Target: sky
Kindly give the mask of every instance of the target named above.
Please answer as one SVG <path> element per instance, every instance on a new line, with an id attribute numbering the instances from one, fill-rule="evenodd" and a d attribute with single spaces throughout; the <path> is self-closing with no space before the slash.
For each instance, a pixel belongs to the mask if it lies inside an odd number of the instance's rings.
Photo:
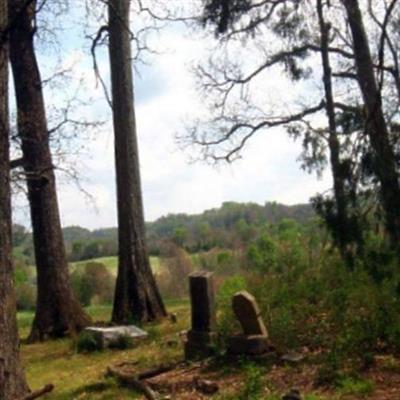
<path id="1" fill-rule="evenodd" d="M 281 128 L 255 135 L 242 153 L 242 158 L 233 163 L 214 166 L 200 162 L 192 163 L 193 149 L 181 150 L 176 141 L 176 136 L 183 133 L 186 125 L 193 121 L 199 110 L 205 112 L 201 97 L 196 90 L 195 78 L 191 67 L 206 54 L 210 40 L 190 32 L 181 26 L 172 26 L 160 31 L 152 40 L 161 51 L 157 54 L 146 57 L 147 65 L 139 65 L 135 78 L 135 100 L 143 195 L 146 221 L 151 221 L 170 213 L 199 213 L 206 209 L 218 207 L 225 201 L 252 202 L 263 204 L 268 201 L 276 201 L 287 205 L 307 202 L 314 194 L 327 190 L 331 185 L 329 173 L 325 173 L 320 179 L 301 170 L 298 158 L 301 151 L 301 144 L 290 139 Z M 116 210 L 113 135 L 110 110 L 104 99 L 104 94 L 94 75 L 87 41 L 76 27 L 70 29 L 62 40 L 63 53 L 60 58 L 61 66 L 73 66 L 73 76 L 79 81 L 80 92 L 91 98 L 89 106 L 80 111 L 88 118 L 104 120 L 105 124 L 91 133 L 77 164 L 81 178 L 81 186 L 91 195 L 92 201 L 75 185 L 64 178 L 62 173 L 58 172 L 58 193 L 63 226 L 76 225 L 92 229 L 116 226 Z M 294 89 L 280 71 L 274 71 L 263 92 L 282 104 L 290 101 Z M 14 220 L 29 227 L 29 214 L 23 194 L 14 198 Z M 38 56 L 43 77 L 51 73 L 52 55 L 43 53 Z M 108 85 L 108 59 L 105 50 L 99 53 L 99 63 L 102 75 Z M 62 103 L 66 94 L 47 91 L 46 105 Z"/>

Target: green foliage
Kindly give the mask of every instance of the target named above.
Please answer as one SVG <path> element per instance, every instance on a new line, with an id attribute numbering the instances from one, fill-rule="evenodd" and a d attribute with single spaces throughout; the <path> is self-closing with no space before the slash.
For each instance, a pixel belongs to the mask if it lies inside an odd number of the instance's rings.
<path id="1" fill-rule="evenodd" d="M 240 258 L 240 254 L 227 250 L 222 250 L 217 253 L 216 260 L 216 264 L 215 271 L 218 275 L 223 276 L 230 276 L 238 271 L 242 263 Z"/>
<path id="2" fill-rule="evenodd" d="M 36 305 L 36 286 L 30 283 L 24 282 L 25 283 L 20 283 L 16 286 L 17 308 L 19 311 L 24 310 L 34 310 Z"/>
<path id="3" fill-rule="evenodd" d="M 238 324 L 232 310 L 232 298 L 235 293 L 242 290 L 245 290 L 247 285 L 245 278 L 239 275 L 236 275 L 225 279 L 218 292 L 217 301 L 218 317 L 217 324 L 218 324 L 217 328 L 219 336 L 219 341 L 218 346 L 220 351 L 223 351 L 226 347 L 226 341 L 229 335 L 230 335 L 238 328 Z"/>
<path id="4" fill-rule="evenodd" d="M 187 239 L 187 230 L 183 227 L 178 227 L 174 229 L 173 238 L 174 243 L 178 246 L 183 246 L 183 242 L 184 244 L 186 237 Z"/>
<path id="5" fill-rule="evenodd" d="M 263 374 L 264 370 L 255 364 L 244 360 L 241 361 L 239 366 L 243 373 L 243 385 L 238 393 L 231 394 L 225 395 L 221 395 L 217 397 L 220 400 L 259 400 L 265 397 L 262 395 L 264 384 Z M 278 399 L 281 397 L 268 397 L 266 399 Z"/>
<path id="6" fill-rule="evenodd" d="M 26 268 L 20 268 L 16 267 L 14 271 L 14 276 L 15 284 L 18 285 L 28 282 L 29 274 Z"/>
<path id="7" fill-rule="evenodd" d="M 264 234 L 257 240 L 255 244 L 251 244 L 247 252 L 247 256 L 251 266 L 258 272 L 267 272 L 277 267 L 277 246 L 275 242 L 268 234 Z"/>
<path id="8" fill-rule="evenodd" d="M 114 278 L 107 269 L 104 264 L 96 262 L 89 262 L 82 268 L 76 269 L 71 275 L 71 283 L 76 296 L 84 306 L 88 306 L 92 303 L 102 304 L 106 304 L 111 302 L 113 298 L 114 286 Z"/>
<path id="9" fill-rule="evenodd" d="M 80 333 L 76 341 L 76 351 L 79 353 L 89 353 L 102 350 L 100 344 L 93 335 L 87 332 L 84 332 Z"/>
<path id="10" fill-rule="evenodd" d="M 36 305 L 36 289 L 34 275 L 34 271 L 33 267 L 29 266 L 24 258 L 20 256 L 14 256 L 14 277 L 16 292 L 17 304 L 17 308 L 19 311 L 24 310 L 33 310 Z"/>
<path id="11" fill-rule="evenodd" d="M 134 347 L 135 345 L 133 338 L 127 335 L 119 335 L 116 340 L 112 341 L 109 346 L 112 349 L 124 350 L 129 349 Z"/>
<path id="12" fill-rule="evenodd" d="M 374 384 L 371 380 L 359 378 L 351 377 L 344 377 L 339 381 L 338 385 L 340 393 L 344 395 L 360 395 L 364 396 L 372 393 L 374 389 Z"/>
<path id="13" fill-rule="evenodd" d="M 382 345 L 396 352 L 399 347 L 399 333 L 400 320 L 399 316 L 400 300 L 398 293 L 398 287 L 399 278 L 395 275 L 390 279 L 385 280 L 378 284 L 361 266 L 351 273 L 344 268 L 332 271 L 329 278 L 332 287 L 325 298 L 326 308 L 330 310 L 329 317 L 329 324 L 337 333 L 334 341 L 334 345 L 338 354 L 345 358 L 350 356 L 360 368 L 369 368 L 373 362 L 373 355 L 379 350 Z"/>
<path id="14" fill-rule="evenodd" d="M 156 277 L 159 288 L 163 297 L 171 299 L 179 299 L 188 296 L 188 287 L 187 278 L 190 273 L 193 272 L 194 268 L 190 255 L 183 249 L 170 242 L 168 246 L 164 245 L 162 252 L 163 256 L 160 261 L 162 268 L 156 273 Z"/>
<path id="15" fill-rule="evenodd" d="M 295 221 L 290 219 L 282 219 L 278 224 L 266 226 L 263 230 L 263 233 L 248 247 L 247 252 L 248 266 L 251 271 L 261 273 L 281 273 L 301 267 L 310 262 L 311 250 L 311 244 L 310 239 L 305 229 Z"/>
<path id="16" fill-rule="evenodd" d="M 314 216 L 312 208 L 308 205 L 287 206 L 276 203 L 267 203 L 260 205 L 253 203 L 224 202 L 220 208 L 208 210 L 199 215 L 171 214 L 147 225 L 149 245 L 153 255 L 160 248 L 165 241 L 172 241 L 192 253 L 210 250 L 212 248 L 221 248 L 234 250 L 248 244 L 258 236 L 261 229 L 267 223 L 275 223 L 284 218 L 290 218 L 302 223 Z"/>
<path id="17" fill-rule="evenodd" d="M 255 400 L 259 399 L 262 393 L 263 387 L 263 374 L 261 368 L 253 364 L 250 363 L 245 366 L 245 378 L 244 382 L 245 382 L 244 386 L 240 392 L 237 396 L 237 400 Z"/>
<path id="18" fill-rule="evenodd" d="M 316 378 L 314 382 L 316 386 L 330 386 L 336 384 L 339 380 L 341 376 L 339 371 L 340 363 L 335 349 L 330 350 L 324 357 L 320 366 L 318 369 Z"/>
<path id="19" fill-rule="evenodd" d="M 227 264 L 232 262 L 232 255 L 230 252 L 226 251 L 222 251 L 218 253 L 217 258 L 217 263 L 219 266 Z"/>
<path id="20" fill-rule="evenodd" d="M 211 209 L 197 215 L 177 214 L 170 214 L 146 225 L 148 247 L 151 255 L 159 255 L 164 243 L 170 241 L 192 253 L 218 248 L 235 250 L 249 243 L 258 236 L 261 228 L 267 223 L 275 223 L 284 218 L 291 218 L 302 223 L 313 217 L 314 213 L 310 205 L 305 205 L 286 206 L 282 204 L 268 202 L 263 205 L 251 203 L 224 202 L 220 208 Z M 68 259 L 73 262 L 102 257 L 116 256 L 118 252 L 117 243 L 117 228 L 90 230 L 77 226 L 63 227 L 63 233 Z M 22 226 L 14 225 L 13 247 L 15 251 L 29 259 L 30 264 L 34 264 L 34 257 L 32 235 Z"/>

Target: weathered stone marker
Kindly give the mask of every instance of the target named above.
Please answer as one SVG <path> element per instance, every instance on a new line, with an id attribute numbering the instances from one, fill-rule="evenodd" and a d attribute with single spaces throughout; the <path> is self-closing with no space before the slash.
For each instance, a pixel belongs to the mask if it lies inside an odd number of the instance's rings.
<path id="1" fill-rule="evenodd" d="M 185 343 L 185 359 L 192 359 L 211 356 L 213 350 L 213 343 L 216 335 L 215 330 L 216 325 L 215 304 L 215 291 L 214 287 L 213 274 L 207 271 L 200 271 L 194 273 L 189 276 L 189 286 L 191 305 L 192 328 L 187 332 L 187 340 Z"/>
<path id="2" fill-rule="evenodd" d="M 148 333 L 137 327 L 133 325 L 128 326 L 102 327 L 88 327 L 84 329 L 84 332 L 93 336 L 96 341 L 101 349 L 108 347 L 119 340 L 120 338 L 125 336 L 129 337 L 133 339 L 142 339 L 147 337 Z"/>
<path id="3" fill-rule="evenodd" d="M 268 336 L 268 333 L 262 318 L 260 312 L 258 305 L 255 298 L 249 292 L 245 291 L 240 291 L 235 294 L 232 299 L 232 306 L 234 313 L 236 317 L 240 323 L 243 330 L 243 335 L 259 335 Z"/>
<path id="4" fill-rule="evenodd" d="M 260 313 L 258 305 L 254 297 L 246 291 L 240 291 L 235 294 L 232 299 L 232 306 L 234 313 L 242 328 L 244 334 L 231 337 L 229 340 L 228 352 L 235 354 L 257 355 L 265 353 L 270 349 L 268 338 L 268 333 Z"/>

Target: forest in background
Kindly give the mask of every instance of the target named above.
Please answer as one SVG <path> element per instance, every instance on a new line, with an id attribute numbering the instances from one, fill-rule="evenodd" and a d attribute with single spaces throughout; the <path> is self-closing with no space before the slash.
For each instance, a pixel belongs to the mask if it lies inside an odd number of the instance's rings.
<path id="1" fill-rule="evenodd" d="M 218 208 L 207 210 L 200 214 L 170 214 L 146 224 L 148 246 L 152 265 L 163 294 L 168 298 L 181 298 L 187 296 L 187 285 L 184 277 L 197 269 L 205 269 L 213 270 L 217 267 L 222 270 L 227 270 L 227 265 L 233 263 L 228 269 L 234 273 L 239 273 L 244 261 L 243 257 L 237 254 L 246 254 L 272 226 L 289 226 L 304 230 L 308 227 L 322 225 L 310 204 L 303 204 L 288 206 L 274 202 L 267 202 L 263 205 L 252 203 L 225 202 Z M 63 227 L 63 233 L 74 291 L 81 303 L 87 307 L 92 301 L 103 304 L 111 304 L 114 290 L 118 251 L 117 228 L 107 228 L 91 230 L 77 226 Z M 35 259 L 31 232 L 21 225 L 13 225 L 13 248 L 16 276 L 17 306 L 19 310 L 34 310 L 36 301 Z"/>
<path id="2" fill-rule="evenodd" d="M 303 204 L 289 206 L 273 202 L 267 202 L 263 205 L 252 203 L 225 202 L 218 208 L 207 210 L 200 214 L 191 215 L 187 214 L 169 214 L 160 218 L 153 222 L 146 223 L 146 228 L 149 251 L 152 256 L 160 255 L 164 242 L 170 241 L 192 253 L 209 250 L 214 247 L 234 249 L 241 242 L 247 242 L 256 237 L 258 232 L 267 224 L 273 224 L 285 218 L 292 219 L 300 224 L 305 223 L 316 215 L 311 205 Z M 117 228 L 103 228 L 92 230 L 77 226 L 63 227 L 63 235 L 68 257 L 70 262 L 117 255 Z M 23 255 L 30 264 L 34 265 L 34 256 L 31 232 L 25 227 L 21 225 L 13 225 L 13 246 L 15 255 Z"/>

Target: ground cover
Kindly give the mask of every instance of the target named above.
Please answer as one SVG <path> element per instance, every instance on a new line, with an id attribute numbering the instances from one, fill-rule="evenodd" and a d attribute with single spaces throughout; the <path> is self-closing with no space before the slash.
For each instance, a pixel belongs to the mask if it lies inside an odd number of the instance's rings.
<path id="1" fill-rule="evenodd" d="M 383 400 L 400 398 L 400 360 L 392 356 L 378 356 L 374 366 L 366 372 L 356 376 L 351 375 L 343 376 L 335 388 L 315 387 L 319 366 L 314 355 L 309 354 L 304 362 L 297 365 L 292 365 L 266 360 L 254 361 L 243 359 L 233 361 L 219 356 L 216 361 L 203 366 L 184 366 L 154 379 L 156 385 L 169 391 L 174 388 L 176 399 L 198 399 L 213 398 L 219 400 L 252 399 L 277 400 L 292 387 L 300 389 L 304 400 L 344 400 L 367 399 Z M 142 371 L 161 364 L 176 363 L 183 359 L 182 331 L 189 327 L 190 312 L 188 301 L 170 301 L 167 305 L 169 310 L 177 315 L 176 324 L 168 319 L 156 324 L 147 324 L 142 327 L 149 332 L 149 338 L 141 342 L 131 349 L 123 350 L 108 350 L 90 353 L 77 353 L 75 339 L 65 339 L 31 345 L 22 344 L 21 351 L 30 386 L 35 389 L 52 382 L 55 386 L 55 391 L 46 397 L 50 400 L 91 399 L 97 400 L 142 398 L 140 394 L 131 389 L 121 388 L 113 378 L 104 378 L 107 366 L 123 362 L 131 363 L 136 371 Z M 87 310 L 94 320 L 106 322 L 110 319 L 111 306 L 87 307 Z M 200 379 L 210 380 L 218 384 L 219 392 L 211 396 L 203 394 L 196 389 L 196 382 Z M 33 313 L 23 312 L 18 315 L 20 329 L 22 340 L 27 336 Z"/>

